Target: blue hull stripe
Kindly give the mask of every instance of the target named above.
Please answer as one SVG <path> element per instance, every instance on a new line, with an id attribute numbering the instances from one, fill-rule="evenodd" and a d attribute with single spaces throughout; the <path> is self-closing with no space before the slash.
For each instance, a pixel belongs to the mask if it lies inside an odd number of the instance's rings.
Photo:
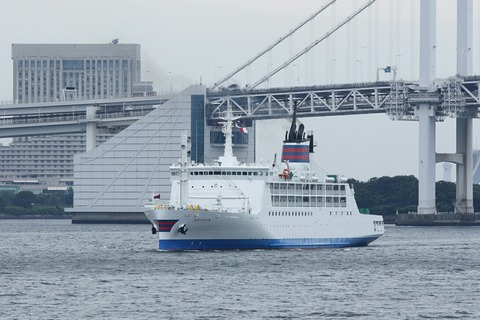
<path id="1" fill-rule="evenodd" d="M 379 237 L 364 237 L 362 238 L 340 238 L 318 239 L 223 239 L 213 240 L 209 239 L 187 240 L 159 240 L 159 250 L 164 251 L 199 250 L 224 250 L 247 249 L 297 249 L 320 248 L 331 248 L 354 247 L 365 246 Z"/>

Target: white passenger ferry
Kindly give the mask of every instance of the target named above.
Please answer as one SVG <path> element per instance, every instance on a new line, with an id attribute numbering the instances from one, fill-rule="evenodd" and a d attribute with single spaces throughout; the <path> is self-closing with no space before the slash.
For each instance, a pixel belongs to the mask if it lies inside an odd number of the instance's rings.
<path id="1" fill-rule="evenodd" d="M 189 143 L 186 133 L 182 138 L 182 155 L 179 164 L 175 164 L 170 168 L 171 176 L 171 192 L 169 204 L 162 204 L 155 198 L 146 204 L 145 213 L 152 224 L 152 233 L 158 234 L 160 251 L 189 250 L 260 249 L 295 248 L 313 248 L 365 246 L 384 234 L 383 217 L 375 215 L 360 214 L 356 204 L 353 191 L 345 180 L 336 175 L 327 175 L 314 171 L 309 159 L 314 148 L 313 133 L 305 134 L 303 124 L 296 131 L 296 121 L 295 112 L 290 130 L 286 135 L 283 146 L 281 163 L 268 165 L 240 164 L 232 152 L 232 128 L 236 119 L 230 110 L 221 123 L 226 138 L 224 155 L 210 165 L 190 163 L 188 159 L 188 147 Z"/>

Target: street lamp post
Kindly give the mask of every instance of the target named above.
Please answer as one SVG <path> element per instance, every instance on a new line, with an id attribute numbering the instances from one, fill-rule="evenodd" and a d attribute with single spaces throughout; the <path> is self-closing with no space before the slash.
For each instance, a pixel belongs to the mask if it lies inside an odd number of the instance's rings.
<path id="1" fill-rule="evenodd" d="M 297 68 L 297 85 L 299 85 L 299 65 L 297 64 L 293 64 L 293 66 Z"/>
<path id="2" fill-rule="evenodd" d="M 270 74 L 271 66 L 273 66 L 273 62 L 271 62 L 267 64 L 267 74 Z M 267 88 L 270 88 L 270 77 L 266 80 L 267 84 Z"/>
<path id="3" fill-rule="evenodd" d="M 171 94 L 173 90 L 172 85 L 172 72 L 169 72 L 170 78 L 170 94 Z"/>
<path id="4" fill-rule="evenodd" d="M 334 80 L 335 68 L 337 59 L 335 58 L 336 59 L 332 59 L 331 70 L 331 82 L 333 85 L 335 78 Z"/>
<path id="5" fill-rule="evenodd" d="M 380 70 L 384 70 L 384 68 L 377 68 L 376 77 L 376 81 L 379 82 L 379 72 Z"/>
<path id="6" fill-rule="evenodd" d="M 360 82 L 364 81 L 363 80 L 363 76 L 362 73 L 363 67 L 362 60 L 356 60 L 356 62 L 360 64 Z"/>
<path id="7" fill-rule="evenodd" d="M 217 69 L 221 69 L 221 66 L 216 66 L 214 69 L 214 84 L 216 84 L 217 73 Z"/>

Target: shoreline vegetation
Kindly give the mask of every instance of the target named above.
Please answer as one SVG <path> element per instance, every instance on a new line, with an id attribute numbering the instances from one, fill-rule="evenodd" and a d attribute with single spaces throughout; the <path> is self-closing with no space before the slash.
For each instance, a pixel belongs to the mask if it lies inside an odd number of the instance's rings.
<path id="1" fill-rule="evenodd" d="M 10 207 L 0 209 L 0 219 L 67 219 L 72 218 L 72 214 L 65 212 L 63 207 L 53 206 L 37 206 L 32 208 Z"/>
<path id="2" fill-rule="evenodd" d="M 10 191 L 0 191 L 0 219 L 68 219 L 72 217 L 72 214 L 64 211 L 65 207 L 73 207 L 73 191 L 70 187 L 67 192 L 55 193 L 45 193 L 35 194 L 30 191 L 21 191 L 17 193 Z"/>
<path id="3" fill-rule="evenodd" d="M 395 223 L 396 215 L 416 212 L 418 201 L 418 179 L 412 175 L 407 176 L 396 176 L 392 177 L 384 176 L 379 178 L 375 177 L 365 182 L 352 179 L 346 181 L 353 187 L 357 204 L 362 213 L 382 215 L 386 223 Z M 16 194 L 9 191 L 0 191 L 0 219 L 71 219 L 73 214 L 65 212 L 64 208 L 73 207 L 73 191 L 70 187 L 66 193 L 49 193 L 35 194 L 29 191 L 21 191 Z M 456 187 L 454 182 L 438 181 L 436 185 L 436 204 L 438 212 L 454 212 L 453 206 L 456 196 Z M 473 185 L 473 207 L 480 209 L 480 185 Z"/>
<path id="4" fill-rule="evenodd" d="M 55 219 L 58 220 L 63 219 L 68 220 L 72 219 L 72 215 L 71 214 L 61 215 L 23 215 L 17 216 L 11 215 L 7 215 L 0 213 L 0 220 L 21 220 L 25 219 L 26 220 L 40 220 L 38 219 L 51 220 Z"/>

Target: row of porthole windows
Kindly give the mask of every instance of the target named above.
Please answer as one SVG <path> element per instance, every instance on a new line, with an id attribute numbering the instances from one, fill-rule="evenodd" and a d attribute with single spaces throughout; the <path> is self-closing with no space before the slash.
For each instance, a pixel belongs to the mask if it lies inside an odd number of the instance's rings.
<path id="1" fill-rule="evenodd" d="M 192 185 L 191 187 L 192 189 L 196 187 Z M 217 187 L 215 186 L 209 186 L 212 188 Z M 202 185 L 201 188 L 205 188 L 206 187 Z M 218 187 L 223 188 L 223 186 L 221 185 Z"/>
<path id="2" fill-rule="evenodd" d="M 258 171 L 190 171 L 190 175 L 192 176 L 196 176 L 201 175 L 199 176 L 208 175 L 222 175 L 222 176 L 226 175 L 231 176 L 229 175 L 238 176 L 269 176 L 268 172 Z M 171 174 L 173 176 L 177 176 L 181 174 L 181 172 L 179 171 L 172 171 Z"/>
<path id="3" fill-rule="evenodd" d="M 269 172 L 259 171 L 192 171 L 191 170 L 190 175 L 194 176 L 203 175 L 224 175 L 231 176 L 229 175 L 238 176 L 267 176 Z M 178 175 L 179 173 L 172 172 L 172 175 Z"/>
<path id="4" fill-rule="evenodd" d="M 313 216 L 313 212 L 301 212 L 279 211 L 269 211 L 269 216 Z"/>
<path id="5" fill-rule="evenodd" d="M 334 216 L 341 215 L 348 215 L 346 216 L 350 215 L 350 216 L 354 213 L 351 211 L 330 211 L 330 216 L 336 215 Z"/>
<path id="6" fill-rule="evenodd" d="M 344 191 L 345 191 L 345 185 L 343 184 L 340 185 L 336 184 L 326 184 L 318 183 L 320 184 L 303 183 L 299 183 L 287 182 L 285 183 L 270 183 L 270 186 L 271 190 L 286 190 L 284 189 L 292 190 L 296 189 L 297 190 L 322 190 L 325 185 L 325 190 Z"/>

